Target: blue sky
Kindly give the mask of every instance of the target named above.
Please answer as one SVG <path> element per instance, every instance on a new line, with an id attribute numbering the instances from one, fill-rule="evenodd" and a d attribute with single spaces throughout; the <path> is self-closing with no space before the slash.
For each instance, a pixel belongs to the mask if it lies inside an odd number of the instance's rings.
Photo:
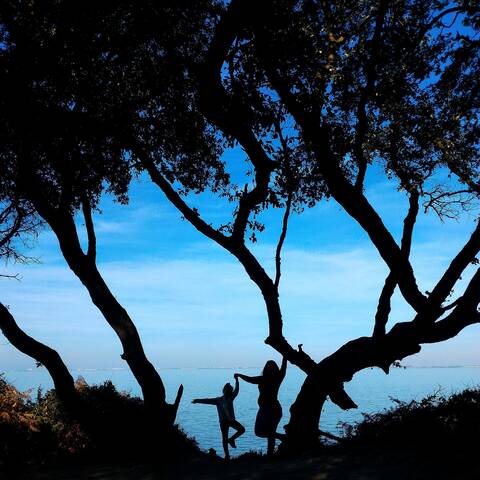
<path id="1" fill-rule="evenodd" d="M 193 229 L 165 199 L 162 193 L 144 177 L 133 182 L 129 206 L 120 206 L 105 198 L 96 217 L 99 268 L 119 301 L 127 308 L 139 330 L 148 356 L 159 367 L 186 367 L 259 366 L 267 359 L 279 356 L 262 342 L 267 335 L 267 318 L 260 293 L 234 258 Z M 284 250 L 281 290 L 285 335 L 294 346 L 302 342 L 308 354 L 318 359 L 334 351 L 348 340 L 371 333 L 377 300 L 387 271 L 365 234 L 335 202 L 330 201 L 292 217 Z M 10 267 L 11 271 L 20 273 L 22 281 L 1 281 L 1 301 L 9 306 L 18 322 L 27 333 L 57 349 L 70 368 L 123 368 L 119 340 L 92 304 L 84 288 L 66 266 L 52 232 L 44 230 L 31 254 L 40 258 L 40 264 Z M 412 259 L 421 289 L 429 290 L 474 228 L 473 213 L 443 225 L 433 214 L 422 215 L 416 228 Z M 437 365 L 480 364 L 478 348 L 480 328 L 475 326 L 465 330 L 456 338 L 446 343 L 425 347 L 420 354 L 403 362 L 412 365 Z M 396 236 L 401 228 L 406 206 L 405 197 L 373 167 L 368 174 L 366 194 Z M 253 249 L 271 273 L 282 212 L 278 211 L 265 217 L 267 228 Z M 232 206 L 206 195 L 192 200 L 206 218 L 217 225 L 228 220 Z M 3 337 L 0 341 L 0 370 L 32 368 L 34 361 L 16 351 Z M 412 319 L 412 311 L 397 294 L 394 299 L 391 322 Z M 232 160 L 240 154 L 233 152 Z"/>

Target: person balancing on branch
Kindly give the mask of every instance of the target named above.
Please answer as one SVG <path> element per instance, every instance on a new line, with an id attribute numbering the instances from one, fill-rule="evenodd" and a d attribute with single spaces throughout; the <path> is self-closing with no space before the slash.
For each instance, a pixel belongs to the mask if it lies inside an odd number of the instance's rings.
<path id="1" fill-rule="evenodd" d="M 259 407 L 255 423 L 255 433 L 258 437 L 267 438 L 267 455 L 272 456 L 274 451 L 276 439 L 282 440 L 285 435 L 281 434 L 276 431 L 282 415 L 282 409 L 278 399 L 278 394 L 280 386 L 286 374 L 287 363 L 287 359 L 283 357 L 280 369 L 276 362 L 272 360 L 267 361 L 263 370 L 262 375 L 254 377 L 236 373 L 234 376 L 237 380 L 240 378 L 249 383 L 258 385 L 259 393 L 258 403 Z"/>
<path id="2" fill-rule="evenodd" d="M 217 409 L 222 436 L 222 442 L 226 460 L 230 460 L 229 450 L 228 446 L 236 447 L 235 440 L 245 432 L 245 428 L 235 418 L 233 403 L 239 391 L 239 383 L 238 378 L 235 378 L 235 390 L 230 383 L 226 383 L 223 389 L 223 395 L 219 397 L 202 399 L 196 399 L 192 400 L 192 403 L 197 404 L 204 404 L 215 405 Z M 235 429 L 236 433 L 229 438 L 228 436 L 229 428 Z"/>

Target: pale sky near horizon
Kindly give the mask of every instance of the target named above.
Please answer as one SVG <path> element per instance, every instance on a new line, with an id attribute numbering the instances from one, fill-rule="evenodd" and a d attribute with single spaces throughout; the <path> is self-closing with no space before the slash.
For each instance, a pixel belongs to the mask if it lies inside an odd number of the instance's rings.
<path id="1" fill-rule="evenodd" d="M 160 190 L 143 178 L 133 182 L 129 206 L 120 206 L 105 198 L 96 217 L 99 269 L 119 301 L 128 310 L 140 332 L 148 357 L 158 367 L 186 367 L 259 366 L 268 358 L 278 359 L 278 354 L 263 343 L 267 335 L 267 319 L 260 292 L 233 257 L 196 231 L 167 201 Z M 299 215 L 292 216 L 283 255 L 283 273 L 280 287 L 285 336 L 295 346 L 301 342 L 312 357 L 319 360 L 353 338 L 371 333 L 377 301 L 387 270 L 366 235 L 334 201 L 327 201 Z M 85 289 L 65 264 L 52 232 L 44 230 L 31 254 L 41 259 L 39 264 L 10 266 L 10 271 L 20 273 L 22 282 L 1 280 L 0 301 L 9 306 L 17 321 L 26 332 L 58 350 L 70 368 L 124 368 L 119 341 L 104 319 L 92 304 Z M 474 214 L 465 215 L 461 220 L 442 224 L 432 213 L 420 216 L 415 232 L 412 260 L 421 291 L 430 289 L 474 228 Z M 480 326 L 466 328 L 457 338 L 441 344 L 424 346 L 421 353 L 404 361 L 407 365 L 480 365 Z M 405 197 L 372 167 L 367 178 L 367 196 L 396 236 L 401 228 L 406 206 Z M 260 235 L 254 251 L 271 273 L 282 211 L 268 215 L 266 232 Z M 219 224 L 229 219 L 232 206 L 204 194 L 194 203 L 209 221 Z M 0 371 L 33 368 L 33 360 L 18 352 L 1 336 L 0 341 Z M 412 315 L 410 308 L 396 294 L 390 322 L 410 320 Z"/>

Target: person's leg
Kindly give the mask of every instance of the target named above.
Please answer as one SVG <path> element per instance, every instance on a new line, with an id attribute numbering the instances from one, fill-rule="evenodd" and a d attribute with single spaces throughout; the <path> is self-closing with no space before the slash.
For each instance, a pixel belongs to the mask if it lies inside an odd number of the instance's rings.
<path id="1" fill-rule="evenodd" d="M 274 438 L 275 438 L 281 441 L 283 441 L 286 436 L 285 434 L 279 433 L 276 431 L 277 429 L 283 414 L 282 409 L 279 403 L 278 402 L 274 409 L 274 426 L 273 424 Z"/>
<path id="2" fill-rule="evenodd" d="M 225 455 L 225 459 L 228 460 L 230 459 L 229 451 L 228 446 L 228 434 L 229 426 L 228 422 L 221 422 L 220 425 L 222 436 L 222 443 Z"/>
<path id="3" fill-rule="evenodd" d="M 245 429 L 242 424 L 235 420 L 234 420 L 232 421 L 231 421 L 229 426 L 237 430 L 235 434 L 228 440 L 229 444 L 234 448 L 236 448 L 235 440 L 239 437 L 245 433 Z"/>
<path id="4" fill-rule="evenodd" d="M 267 440 L 267 456 L 269 457 L 273 456 L 274 451 L 275 447 L 275 438 L 274 436 L 270 436 Z"/>

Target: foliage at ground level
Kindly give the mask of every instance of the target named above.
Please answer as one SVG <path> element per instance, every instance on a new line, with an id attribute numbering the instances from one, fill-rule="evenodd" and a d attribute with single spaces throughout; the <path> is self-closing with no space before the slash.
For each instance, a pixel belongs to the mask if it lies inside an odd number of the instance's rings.
<path id="1" fill-rule="evenodd" d="M 160 436 L 152 437 L 142 400 L 117 390 L 111 382 L 91 387 L 83 381 L 76 381 L 82 412 L 75 420 L 63 410 L 53 391 L 45 393 L 38 391 L 34 399 L 30 393 L 21 393 L 0 376 L 0 474 L 15 472 L 16 478 L 51 478 L 66 479 L 87 478 L 92 475 L 105 480 L 126 478 L 142 480 L 160 478 L 223 478 L 236 479 L 249 478 L 253 471 L 258 479 L 281 478 L 324 478 L 328 480 L 367 478 L 405 478 L 406 472 L 413 478 L 474 478 L 480 471 L 473 454 L 480 434 L 480 388 L 472 388 L 447 396 L 436 392 L 422 399 L 405 402 L 397 400 L 392 408 L 373 414 L 365 414 L 363 420 L 353 425 L 344 425 L 344 435 L 340 444 L 323 446 L 317 451 L 293 457 L 284 452 L 272 459 L 252 452 L 238 457 L 228 464 L 215 455 L 201 452 L 194 440 L 187 438 L 181 430 L 175 429 L 169 448 L 169 462 L 152 463 L 167 446 L 159 441 Z"/>
<path id="2" fill-rule="evenodd" d="M 82 379 L 77 380 L 78 406 L 75 414 L 68 413 L 62 406 L 53 389 L 45 393 L 38 389 L 34 399 L 31 392 L 20 392 L 0 375 L 0 470 L 35 464 L 63 464 L 72 462 L 107 461 L 120 459 L 124 461 L 140 461 L 149 459 L 152 455 L 160 456 L 168 447 L 169 455 L 176 452 L 182 455 L 199 452 L 195 441 L 187 438 L 181 430 L 176 428 L 172 431 L 169 439 L 164 439 L 160 433 L 151 429 L 152 422 L 145 410 L 142 400 L 125 392 L 119 392 L 110 380 L 100 385 L 89 385 Z"/>

